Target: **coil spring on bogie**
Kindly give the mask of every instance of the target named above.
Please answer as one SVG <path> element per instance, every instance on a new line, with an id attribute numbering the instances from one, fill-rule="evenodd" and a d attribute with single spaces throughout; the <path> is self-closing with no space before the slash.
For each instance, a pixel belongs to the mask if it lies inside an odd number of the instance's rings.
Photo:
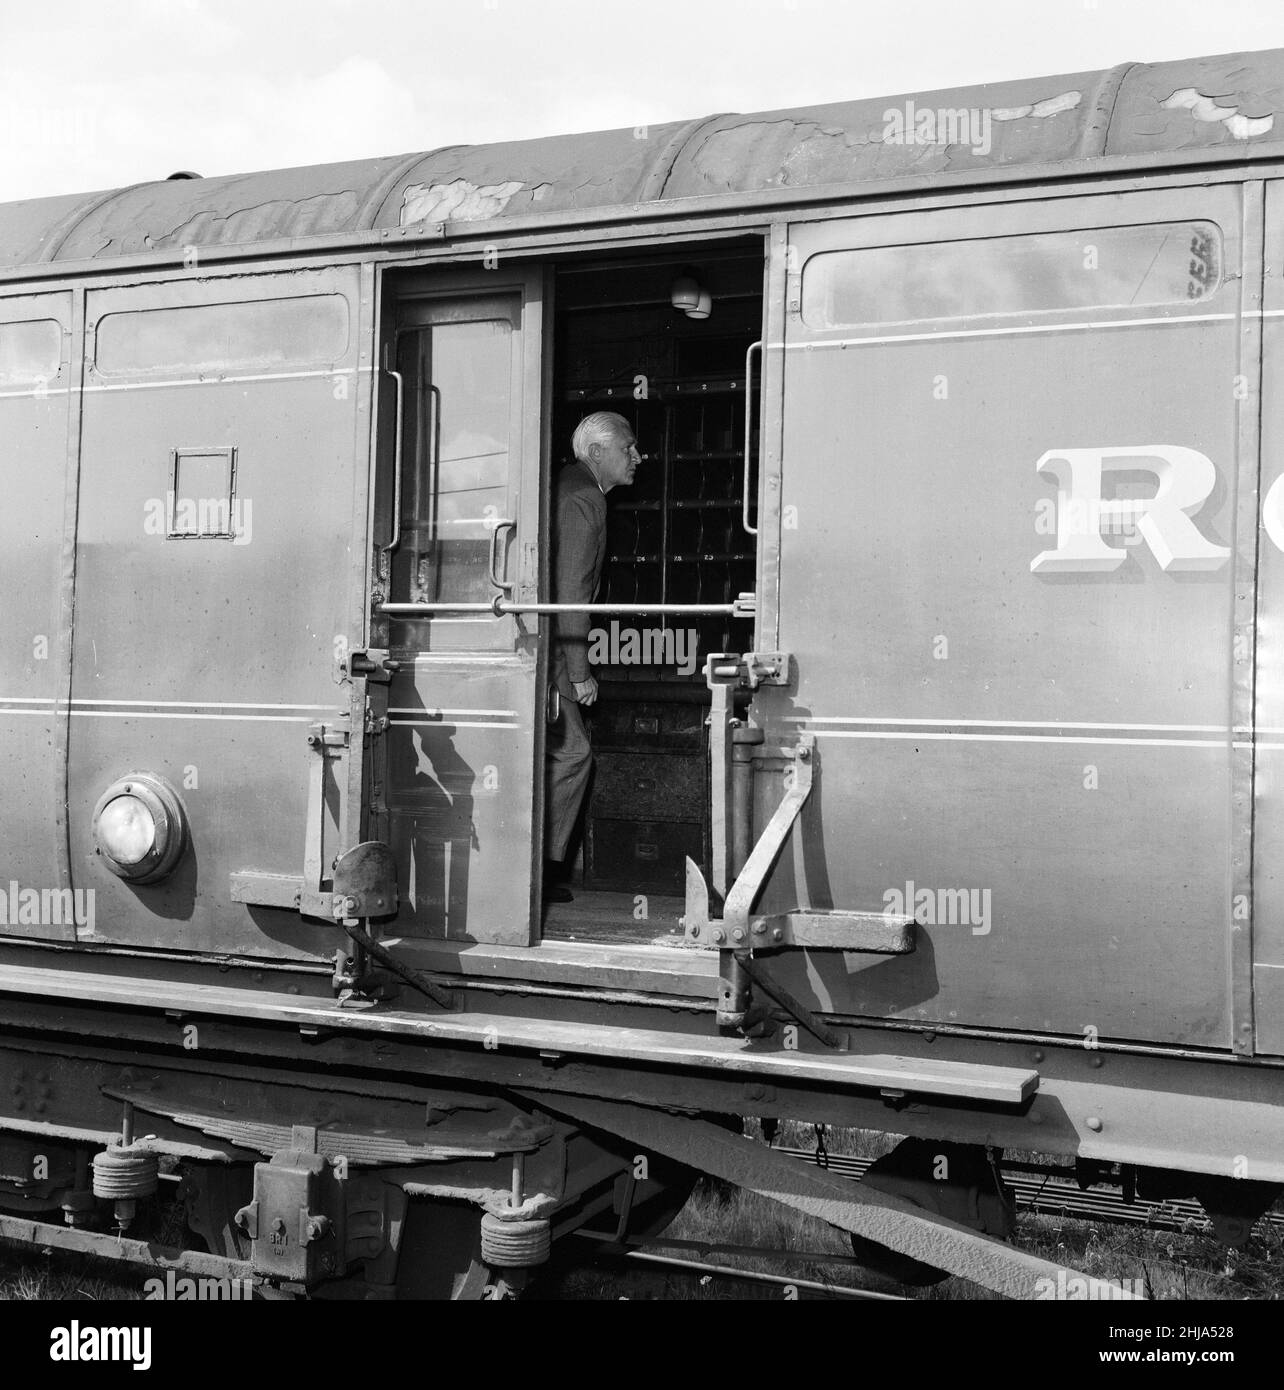
<path id="1" fill-rule="evenodd" d="M 483 1263 L 500 1268 L 525 1268 L 544 1263 L 548 1260 L 551 1249 L 550 1221 L 541 1219 L 509 1221 L 502 1220 L 489 1212 L 481 1218 L 481 1255 Z"/>
<path id="2" fill-rule="evenodd" d="M 144 1148 L 127 1148 L 118 1147 L 106 1149 L 93 1157 L 93 1193 L 96 1198 L 119 1201 L 142 1198 L 154 1194 L 159 1186 L 159 1161 L 157 1153 Z"/>

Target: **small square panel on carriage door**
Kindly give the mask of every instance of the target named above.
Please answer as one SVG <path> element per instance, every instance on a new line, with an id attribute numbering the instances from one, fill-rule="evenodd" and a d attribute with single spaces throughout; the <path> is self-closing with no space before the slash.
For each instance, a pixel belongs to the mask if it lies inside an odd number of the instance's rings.
<path id="1" fill-rule="evenodd" d="M 171 456 L 168 500 L 167 537 L 181 539 L 208 538 L 237 539 L 243 529 L 236 497 L 236 448 L 229 446 L 216 449 L 174 449 Z"/>

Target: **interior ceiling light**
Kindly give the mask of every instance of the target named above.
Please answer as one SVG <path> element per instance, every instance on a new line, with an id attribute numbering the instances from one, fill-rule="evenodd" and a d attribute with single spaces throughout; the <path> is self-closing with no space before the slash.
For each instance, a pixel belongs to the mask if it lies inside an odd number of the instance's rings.
<path id="1" fill-rule="evenodd" d="M 707 318 L 711 310 L 711 295 L 700 283 L 694 272 L 686 270 L 673 283 L 671 290 L 671 303 L 673 308 L 683 312 L 693 318 Z"/>
<path id="2" fill-rule="evenodd" d="M 708 290 L 702 288 L 700 292 L 695 306 L 686 310 L 687 318 L 702 320 L 710 317 L 712 306 L 711 294 Z"/>

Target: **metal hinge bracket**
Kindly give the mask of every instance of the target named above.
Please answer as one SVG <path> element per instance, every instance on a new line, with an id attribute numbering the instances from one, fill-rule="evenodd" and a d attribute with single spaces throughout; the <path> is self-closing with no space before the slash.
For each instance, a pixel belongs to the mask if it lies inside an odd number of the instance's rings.
<path id="1" fill-rule="evenodd" d="M 812 791 L 815 756 L 814 735 L 804 734 L 791 754 L 792 766 L 786 774 L 786 793 L 727 894 L 720 918 L 710 914 L 710 889 L 701 870 L 689 857 L 686 862 L 686 903 L 682 923 L 688 944 L 720 952 L 718 1026 L 743 1030 L 753 1022 L 750 1007 L 751 984 L 794 1017 L 815 1036 L 831 1046 L 844 1046 L 844 1041 L 752 963 L 754 954 L 794 946 L 899 955 L 914 950 L 914 920 L 882 913 L 799 908 L 782 914 L 751 915 L 767 877 Z"/>
<path id="2" fill-rule="evenodd" d="M 333 893 L 325 888 L 326 878 L 323 845 L 325 809 L 325 783 L 327 762 L 334 752 L 348 749 L 350 742 L 349 721 L 343 720 L 334 726 L 318 722 L 308 727 L 307 742 L 314 755 L 310 770 L 305 836 L 305 851 L 302 887 L 299 906 L 300 915 L 333 919 Z"/>

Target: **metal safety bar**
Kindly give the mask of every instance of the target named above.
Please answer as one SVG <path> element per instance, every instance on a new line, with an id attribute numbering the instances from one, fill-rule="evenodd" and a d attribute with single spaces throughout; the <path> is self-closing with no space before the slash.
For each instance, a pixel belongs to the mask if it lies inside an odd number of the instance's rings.
<path id="1" fill-rule="evenodd" d="M 379 612 L 395 616 L 429 616 L 439 613 L 489 613 L 495 616 L 518 613 L 549 614 L 574 613 L 599 614 L 672 614 L 749 617 L 753 615 L 754 607 L 750 601 L 718 604 L 615 603 L 570 604 L 510 602 L 500 594 L 491 602 L 386 602 L 378 606 Z"/>

